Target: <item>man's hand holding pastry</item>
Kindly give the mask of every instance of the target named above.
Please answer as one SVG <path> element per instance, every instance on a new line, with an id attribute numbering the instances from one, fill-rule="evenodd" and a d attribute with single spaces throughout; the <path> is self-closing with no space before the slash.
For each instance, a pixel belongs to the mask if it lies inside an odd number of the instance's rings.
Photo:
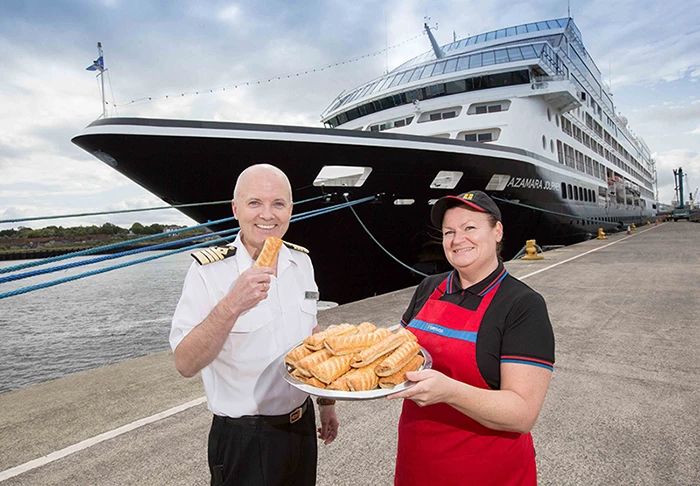
<path id="1" fill-rule="evenodd" d="M 267 298 L 270 287 L 271 277 L 274 273 L 273 269 L 268 267 L 257 267 L 243 271 L 222 301 L 226 309 L 233 315 L 238 315 L 254 307 L 261 301 Z"/>

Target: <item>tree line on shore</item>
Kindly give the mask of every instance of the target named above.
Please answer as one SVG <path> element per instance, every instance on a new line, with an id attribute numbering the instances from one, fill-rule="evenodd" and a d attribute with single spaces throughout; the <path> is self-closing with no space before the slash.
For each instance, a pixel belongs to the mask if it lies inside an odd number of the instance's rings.
<path id="1" fill-rule="evenodd" d="M 108 222 L 100 226 L 93 225 L 89 226 L 77 226 L 73 227 L 53 226 L 49 226 L 38 229 L 33 229 L 29 227 L 20 227 L 17 229 L 12 229 L 0 230 L 0 238 L 40 238 L 53 237 L 58 238 L 80 236 L 88 237 L 95 235 L 112 235 L 116 237 L 122 236 L 127 238 L 130 234 L 141 236 L 158 234 L 163 233 L 165 229 L 172 230 L 182 228 L 186 226 L 166 225 L 156 223 L 149 225 L 144 225 L 138 222 L 133 223 L 130 228 L 121 227 Z M 195 230 L 191 230 L 193 234 L 202 234 L 208 231 L 203 228 Z"/>

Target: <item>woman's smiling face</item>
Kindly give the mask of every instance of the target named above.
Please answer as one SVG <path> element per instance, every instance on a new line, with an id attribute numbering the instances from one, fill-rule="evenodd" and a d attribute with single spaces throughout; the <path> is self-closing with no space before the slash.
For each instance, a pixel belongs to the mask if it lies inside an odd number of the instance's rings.
<path id="1" fill-rule="evenodd" d="M 497 244 L 502 239 L 503 227 L 499 221 L 494 225 L 490 214 L 470 209 L 463 205 L 459 205 L 445 211 L 442 224 L 443 246 L 447 260 L 460 274 L 470 280 L 484 278 L 492 271 L 498 263 L 497 252 Z M 486 274 L 482 275 L 487 270 Z"/>

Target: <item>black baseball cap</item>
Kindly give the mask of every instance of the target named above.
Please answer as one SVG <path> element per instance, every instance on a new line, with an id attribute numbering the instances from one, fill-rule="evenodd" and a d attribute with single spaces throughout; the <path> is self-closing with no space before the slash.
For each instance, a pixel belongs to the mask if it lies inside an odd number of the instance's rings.
<path id="1" fill-rule="evenodd" d="M 431 222 L 436 228 L 441 228 L 444 215 L 447 209 L 457 206 L 456 202 L 462 203 L 471 209 L 491 214 L 495 217 L 497 221 L 502 221 L 501 213 L 497 205 L 488 195 L 481 191 L 476 190 L 466 192 L 456 196 L 449 195 L 441 198 L 434 204 L 431 213 Z"/>

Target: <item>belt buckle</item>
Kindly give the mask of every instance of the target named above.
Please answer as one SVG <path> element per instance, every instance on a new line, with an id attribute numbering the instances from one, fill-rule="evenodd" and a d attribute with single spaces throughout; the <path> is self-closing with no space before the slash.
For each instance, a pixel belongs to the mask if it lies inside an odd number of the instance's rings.
<path id="1" fill-rule="evenodd" d="M 301 419 L 301 418 L 303 414 L 303 410 L 301 406 L 293 411 L 289 414 L 290 424 L 296 422 Z"/>

